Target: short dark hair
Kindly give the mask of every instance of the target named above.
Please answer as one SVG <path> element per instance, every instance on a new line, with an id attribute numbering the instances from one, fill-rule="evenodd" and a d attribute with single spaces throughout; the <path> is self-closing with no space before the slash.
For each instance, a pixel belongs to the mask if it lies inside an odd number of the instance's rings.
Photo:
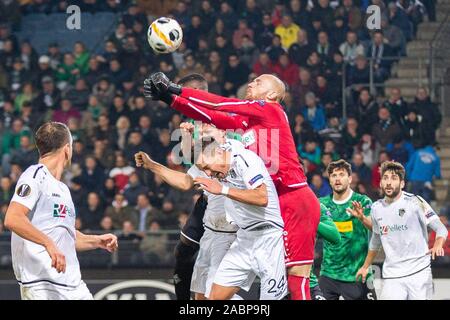
<path id="1" fill-rule="evenodd" d="M 335 161 L 334 161 L 329 164 L 327 168 L 327 172 L 329 176 L 330 175 L 332 174 L 334 170 L 345 170 L 348 174 L 350 176 L 352 175 L 352 171 L 351 166 L 348 162 L 342 159 L 339 160 Z"/>
<path id="2" fill-rule="evenodd" d="M 208 85 L 207 81 L 204 76 L 201 75 L 197 73 L 193 73 L 181 78 L 178 82 L 178 84 L 182 86 L 187 86 L 188 83 L 194 81 L 200 82 L 201 86 L 199 89 L 206 91 L 208 90 Z"/>
<path id="3" fill-rule="evenodd" d="M 65 144 L 70 142 L 70 132 L 68 127 L 64 124 L 59 122 L 55 122 L 49 121 L 40 126 L 35 135 L 35 139 L 37 148 L 39 152 L 40 158 L 63 147 Z"/>
<path id="4" fill-rule="evenodd" d="M 405 169 L 401 163 L 393 161 L 386 161 L 382 163 L 380 168 L 381 174 L 382 177 L 387 171 L 391 171 L 395 174 L 399 176 L 400 180 L 404 181 L 405 179 Z"/>

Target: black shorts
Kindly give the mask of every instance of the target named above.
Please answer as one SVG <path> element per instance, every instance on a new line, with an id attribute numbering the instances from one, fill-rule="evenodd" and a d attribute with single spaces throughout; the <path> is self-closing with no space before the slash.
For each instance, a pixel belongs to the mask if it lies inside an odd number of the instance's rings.
<path id="1" fill-rule="evenodd" d="M 195 205 L 193 210 L 189 216 L 186 223 L 181 232 L 182 237 L 193 243 L 199 245 L 199 242 L 204 233 L 203 220 L 204 215 L 207 205 L 207 198 L 202 194 L 197 201 Z"/>
<path id="2" fill-rule="evenodd" d="M 345 282 L 337 280 L 324 276 L 320 276 L 319 281 L 320 288 L 326 300 L 339 300 L 341 295 L 345 300 L 377 300 L 375 289 L 373 287 L 372 289 L 368 287 L 368 283 L 356 282 Z"/>
<path id="3" fill-rule="evenodd" d="M 324 297 L 319 285 L 312 287 L 310 289 L 311 300 L 326 300 L 325 297 Z"/>

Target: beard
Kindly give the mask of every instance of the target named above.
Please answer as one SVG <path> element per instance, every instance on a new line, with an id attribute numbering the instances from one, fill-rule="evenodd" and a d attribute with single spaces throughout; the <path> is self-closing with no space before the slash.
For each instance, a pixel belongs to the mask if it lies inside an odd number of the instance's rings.
<path id="1" fill-rule="evenodd" d="M 385 190 L 385 188 L 382 188 L 382 195 L 386 197 L 391 199 L 395 199 L 399 194 L 401 192 L 401 188 L 399 187 L 395 187 L 397 188 L 391 188 L 393 189 L 391 195 L 388 195 Z"/>
<path id="2" fill-rule="evenodd" d="M 332 187 L 333 194 L 334 193 L 335 193 L 339 195 L 340 195 L 344 193 L 348 190 L 349 186 L 346 186 L 346 187 L 342 185 L 339 185 L 339 187 L 338 185 L 336 189 L 336 187 Z"/>

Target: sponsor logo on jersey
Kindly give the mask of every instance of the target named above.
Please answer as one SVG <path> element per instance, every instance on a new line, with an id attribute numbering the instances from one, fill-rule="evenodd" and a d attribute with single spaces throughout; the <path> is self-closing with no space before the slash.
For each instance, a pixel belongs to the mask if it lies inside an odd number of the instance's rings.
<path id="1" fill-rule="evenodd" d="M 398 213 L 400 217 L 403 217 L 405 213 L 405 209 L 404 208 L 400 208 L 402 209 L 399 209 Z"/>
<path id="2" fill-rule="evenodd" d="M 258 174 L 249 181 L 249 184 L 252 185 L 257 181 L 264 178 L 263 177 L 261 174 Z"/>
<path id="3" fill-rule="evenodd" d="M 56 204 L 56 203 L 54 204 L 53 217 L 64 218 L 68 215 L 71 217 L 74 217 L 74 214 L 69 207 L 63 204 Z"/>
<path id="4" fill-rule="evenodd" d="M 27 197 L 31 192 L 31 187 L 27 184 L 21 184 L 17 190 L 17 195 L 21 197 Z"/>
<path id="5" fill-rule="evenodd" d="M 251 130 L 247 132 L 242 136 L 242 141 L 245 147 L 247 147 L 255 143 L 256 141 L 255 131 Z"/>
<path id="6" fill-rule="evenodd" d="M 404 225 L 393 224 L 395 225 L 390 225 L 380 226 L 380 234 L 383 235 L 387 235 L 388 233 L 405 231 L 408 230 L 408 226 L 406 224 Z"/>
<path id="7" fill-rule="evenodd" d="M 61 196 L 60 195 L 56 193 L 52 193 L 52 197 L 56 197 L 60 198 Z"/>
<path id="8" fill-rule="evenodd" d="M 353 222 L 351 221 L 346 221 L 342 222 L 335 222 L 335 224 L 337 228 L 340 233 L 345 233 L 352 232 L 353 230 Z"/>

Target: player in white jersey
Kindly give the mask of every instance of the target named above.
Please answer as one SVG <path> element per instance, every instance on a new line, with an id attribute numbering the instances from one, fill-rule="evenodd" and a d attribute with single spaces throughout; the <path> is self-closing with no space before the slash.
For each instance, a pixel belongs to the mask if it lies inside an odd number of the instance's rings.
<path id="1" fill-rule="evenodd" d="M 75 210 L 69 189 L 61 180 L 64 169 L 71 163 L 72 151 L 72 138 L 69 130 L 66 125 L 56 122 L 47 122 L 38 129 L 35 137 L 36 143 L 40 156 L 39 163 L 26 169 L 20 177 L 13 197 L 6 213 L 5 226 L 12 231 L 11 247 L 14 273 L 20 286 L 22 300 L 59 300 L 94 299 L 81 278 L 80 268 L 76 252 L 101 248 L 105 249 L 111 252 L 117 249 L 117 237 L 111 234 L 97 235 L 85 235 L 75 229 Z"/>
<path id="2" fill-rule="evenodd" d="M 196 166 L 209 176 L 217 179 L 196 178 L 194 183 L 202 189 L 216 195 L 222 194 L 226 196 L 225 205 L 228 218 L 239 226 L 236 239 L 220 264 L 216 274 L 209 298 L 213 300 L 222 300 L 229 299 L 240 289 L 248 291 L 257 275 L 261 280 L 260 299 L 265 300 L 281 300 L 287 295 L 286 269 L 284 263 L 283 224 L 276 189 L 262 159 L 255 153 L 249 150 L 231 147 L 231 150 L 225 150 L 215 141 L 204 145 L 201 153 L 196 160 Z"/>
<path id="3" fill-rule="evenodd" d="M 195 300 L 203 300 L 208 298 L 214 276 L 219 265 L 223 257 L 235 239 L 238 226 L 229 222 L 226 218 L 225 197 L 221 195 L 215 195 L 208 192 L 204 192 L 207 199 L 207 205 L 203 220 L 205 231 L 200 241 L 200 249 L 194 266 L 191 283 L 191 291 L 195 293 Z M 187 174 L 172 170 L 162 165 L 151 160 L 147 154 L 141 152 L 136 155 L 136 166 L 143 166 L 156 174 L 161 176 L 164 181 L 173 187 L 185 191 L 192 189 L 194 186 L 194 179 L 199 177 L 208 178 L 208 176 L 194 165 L 188 170 Z M 199 127 L 200 140 L 206 136 L 211 136 L 222 143 L 222 148 L 229 148 L 233 145 L 237 148 L 244 148 L 243 144 L 238 141 L 225 138 L 225 131 L 219 130 L 208 124 L 204 124 Z M 190 159 L 189 155 L 192 151 L 192 142 L 191 135 L 194 129 L 194 124 L 186 122 L 179 125 L 182 132 L 182 145 L 183 155 Z M 235 300 L 240 298 L 236 295 Z"/>
<path id="4" fill-rule="evenodd" d="M 381 295 L 382 300 L 427 300 L 432 298 L 432 276 L 430 264 L 435 257 L 444 255 L 443 246 L 449 233 L 429 204 L 419 196 L 401 191 L 404 187 L 405 170 L 402 165 L 396 162 L 387 161 L 381 165 L 381 179 L 380 186 L 385 198 L 375 202 L 371 208 L 373 227 L 373 231 L 369 246 L 369 250 L 364 264 L 357 273 L 356 278 L 362 277 L 364 282 L 369 268 L 379 249 L 383 248 L 385 255 L 385 260 L 383 266 L 383 273 L 384 283 Z M 436 239 L 432 249 L 428 249 L 428 237 L 427 226 L 436 231 Z"/>

